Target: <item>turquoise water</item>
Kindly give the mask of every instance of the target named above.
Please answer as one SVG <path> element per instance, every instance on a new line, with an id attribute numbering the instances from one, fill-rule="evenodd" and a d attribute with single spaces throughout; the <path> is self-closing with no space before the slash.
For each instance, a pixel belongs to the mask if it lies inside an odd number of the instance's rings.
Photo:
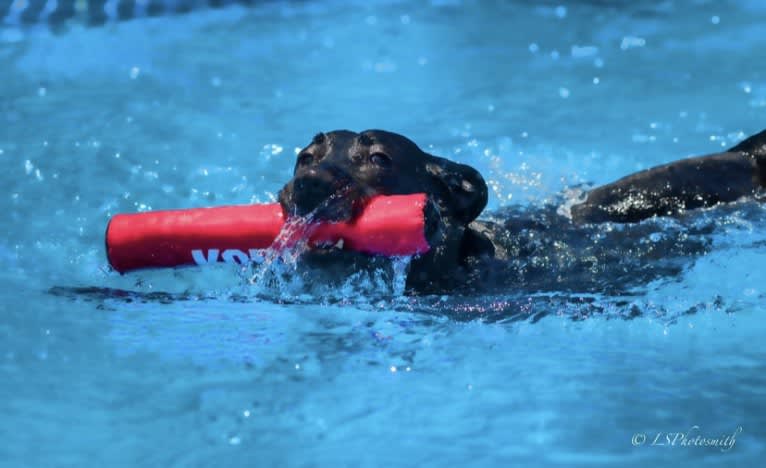
<path id="1" fill-rule="evenodd" d="M 290 176 L 295 152 L 319 130 L 382 128 L 406 134 L 429 151 L 478 167 L 492 186 L 490 207 L 539 206 L 581 183 L 605 183 L 627 173 L 685 156 L 719 151 L 766 127 L 765 8 L 761 1 L 527 2 L 432 1 L 428 2 L 276 2 L 84 28 L 76 23 L 54 33 L 43 27 L 0 29 L 0 136 L 2 237 L 0 244 L 0 463 L 4 466 L 604 466 L 756 466 L 766 453 L 766 370 L 762 310 L 766 295 L 766 209 L 751 201 L 699 214 L 700 223 L 713 224 L 706 253 L 686 259 L 681 272 L 643 283 L 618 296 L 576 291 L 529 293 L 509 284 L 505 292 L 477 297 L 403 297 L 397 285 L 375 277 L 357 277 L 340 286 L 249 283 L 248 274 L 231 267 L 144 272 L 121 276 L 107 270 L 102 235 L 108 218 L 117 212 L 269 201 Z M 733 447 L 704 447 L 688 442 L 699 434 L 710 441 L 736 433 Z M 686 443 L 668 444 L 677 432 L 690 433 Z M 678 228 L 672 220 L 657 226 Z"/>

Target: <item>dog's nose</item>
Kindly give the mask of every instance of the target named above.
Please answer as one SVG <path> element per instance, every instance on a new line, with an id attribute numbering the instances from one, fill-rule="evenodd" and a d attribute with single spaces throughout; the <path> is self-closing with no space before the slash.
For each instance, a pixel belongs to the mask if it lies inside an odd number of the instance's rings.
<path id="1" fill-rule="evenodd" d="M 331 174 L 322 171 L 310 170 L 305 174 L 295 179 L 293 185 L 293 196 L 296 208 L 299 215 L 305 215 L 311 212 L 335 193 L 337 189 L 335 182 Z"/>

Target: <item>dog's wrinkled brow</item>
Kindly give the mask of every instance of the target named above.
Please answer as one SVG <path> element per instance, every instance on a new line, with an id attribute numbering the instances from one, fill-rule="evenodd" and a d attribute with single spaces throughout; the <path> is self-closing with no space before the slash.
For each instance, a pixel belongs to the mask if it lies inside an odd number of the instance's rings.
<path id="1" fill-rule="evenodd" d="M 374 142 L 373 141 L 368 135 L 362 134 L 357 137 L 357 140 L 358 144 L 365 146 L 372 146 Z"/>

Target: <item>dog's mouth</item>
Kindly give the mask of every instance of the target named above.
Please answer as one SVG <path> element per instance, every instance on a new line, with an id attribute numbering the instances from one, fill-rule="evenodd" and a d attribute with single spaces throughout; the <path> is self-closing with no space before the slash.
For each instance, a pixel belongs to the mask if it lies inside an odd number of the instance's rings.
<path id="1" fill-rule="evenodd" d="M 362 211 L 367 202 L 366 197 L 361 197 L 357 190 L 355 190 L 348 186 L 345 186 L 323 199 L 316 200 L 310 199 L 296 205 L 296 214 L 312 221 L 320 221 L 337 222 L 350 221 L 356 218 Z"/>
<path id="2" fill-rule="evenodd" d="M 313 187 L 307 190 L 306 185 L 297 180 L 283 190 L 280 196 L 280 201 L 288 217 L 300 217 L 310 221 L 342 222 L 354 220 L 363 210 L 370 197 L 362 188 L 349 183 L 329 187 L 319 190 Z"/>
<path id="3" fill-rule="evenodd" d="M 354 220 L 363 210 L 370 197 L 363 194 L 363 190 L 350 184 L 346 184 L 336 188 L 333 192 L 328 195 L 317 194 L 310 191 L 295 190 L 280 197 L 288 219 L 311 230 L 310 224 L 320 222 L 346 222 Z M 335 241 L 323 241 L 312 244 L 311 248 L 302 253 L 302 261 L 321 267 L 327 261 L 333 261 L 346 252 L 343 238 Z M 296 189 L 295 184 L 287 188 Z"/>

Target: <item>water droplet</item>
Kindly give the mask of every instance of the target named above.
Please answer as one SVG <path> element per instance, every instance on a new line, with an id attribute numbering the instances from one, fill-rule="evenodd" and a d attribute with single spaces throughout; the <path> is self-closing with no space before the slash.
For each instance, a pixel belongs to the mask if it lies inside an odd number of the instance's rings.
<path id="1" fill-rule="evenodd" d="M 632 48 L 645 47 L 646 41 L 644 38 L 635 36 L 624 36 L 621 42 L 620 48 L 623 50 L 627 50 Z"/>
<path id="2" fill-rule="evenodd" d="M 571 53 L 572 57 L 577 58 L 582 58 L 594 56 L 598 53 L 598 47 L 594 46 L 581 46 L 573 45 L 571 48 Z"/>

